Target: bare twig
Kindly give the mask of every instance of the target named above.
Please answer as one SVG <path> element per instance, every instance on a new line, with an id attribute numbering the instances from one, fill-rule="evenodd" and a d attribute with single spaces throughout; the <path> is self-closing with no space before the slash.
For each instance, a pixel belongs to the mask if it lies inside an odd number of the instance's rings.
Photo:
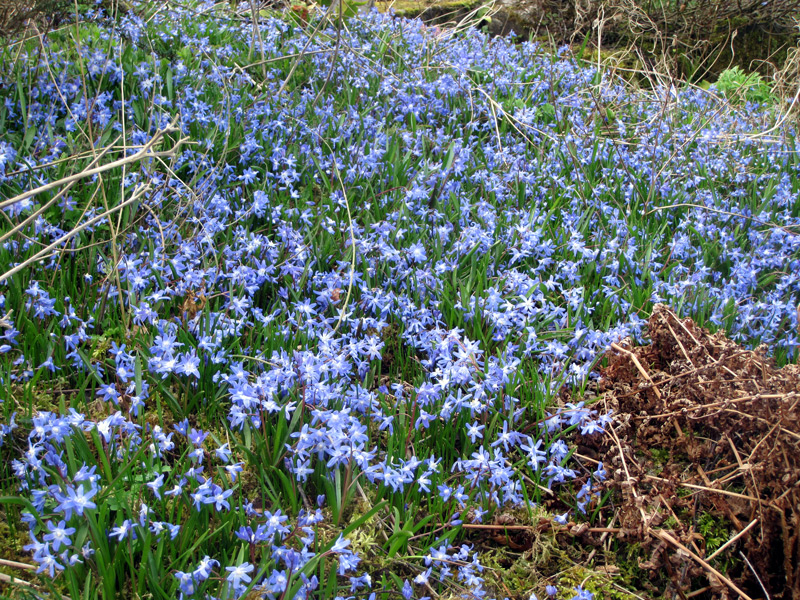
<path id="1" fill-rule="evenodd" d="M 4 573 L 0 573 L 0 582 L 2 582 L 11 585 L 17 585 L 26 589 L 35 594 L 36 597 L 41 599 L 46 598 L 36 593 L 37 587 L 33 584 L 27 581 L 8 575 Z M 59 596 L 65 600 L 71 600 L 69 596 L 63 594 Z"/>
<path id="2" fill-rule="evenodd" d="M 794 231 L 788 228 L 739 213 L 718 209 L 695 203 L 678 203 L 674 204 L 656 207 L 646 212 L 644 216 L 648 216 L 653 213 L 671 209 L 684 207 L 695 208 L 742 219 L 748 220 L 770 228 L 779 229 L 791 235 L 798 235 L 800 232 Z"/>
<path id="3" fill-rule="evenodd" d="M 23 229 L 37 218 L 41 214 L 49 208 L 70 189 L 79 180 L 75 179 L 67 184 L 51 199 L 31 214 L 20 223 L 4 234 L 0 238 L 0 244 L 7 239 Z M 94 167 L 100 159 L 108 153 L 119 138 L 119 135 L 111 146 L 104 148 L 102 152 L 93 159 L 87 168 L 90 169 Z"/>
<path id="4" fill-rule="evenodd" d="M 715 552 L 708 556 L 706 560 L 710 561 L 712 560 L 721 553 L 758 523 L 758 519 L 756 518 L 748 525 L 719 548 Z"/>
<path id="5" fill-rule="evenodd" d="M 728 578 L 712 566 L 706 561 L 688 548 L 681 542 L 665 531 L 661 530 L 651 530 L 652 534 L 656 537 L 666 542 L 675 548 L 684 553 L 709 573 L 718 579 L 745 600 L 751 600 L 753 599 L 737 586 Z"/>
<path id="6" fill-rule="evenodd" d="M 36 570 L 37 567 L 29 564 L 0 558 L 0 566 L 4 566 L 26 570 Z"/>
<path id="7" fill-rule="evenodd" d="M 80 172 L 35 188 L 13 197 L 0 203 L 0 210 L 16 203 L 75 181 L 96 175 L 149 157 L 164 156 L 173 156 L 179 146 L 188 142 L 188 138 L 181 138 L 170 150 L 151 152 L 152 148 L 165 134 L 180 131 L 177 127 L 171 126 L 165 129 L 157 131 L 153 138 L 138 151 L 134 154 L 104 165 L 84 170 Z"/>
<path id="8" fill-rule="evenodd" d="M 660 391 L 640 362 L 634 353 L 622 347 L 615 343 L 612 343 L 610 347 L 619 352 L 626 354 L 632 361 L 640 372 L 650 383 L 658 398 L 661 399 L 661 393 Z"/>
<path id="9" fill-rule="evenodd" d="M 738 398 L 727 399 L 713 403 L 692 407 L 654 415 L 634 416 L 633 419 L 637 420 L 663 418 L 694 412 L 702 409 L 719 408 L 732 404 L 756 400 L 780 399 L 793 397 L 794 393 L 786 394 L 758 394 L 746 396 Z M 663 382 L 659 382 L 654 385 L 658 385 Z"/>
<path id="10" fill-rule="evenodd" d="M 0 282 L 4 281 L 32 264 L 41 260 L 47 256 L 49 252 L 55 249 L 85 229 L 117 212 L 127 206 L 139 201 L 142 195 L 149 190 L 149 186 L 144 185 L 138 188 L 130 198 L 97 216 L 87 221 L 76 227 L 30 258 L 11 269 L 0 276 Z"/>
<path id="11" fill-rule="evenodd" d="M 325 22 L 328 21 L 330 16 L 335 9 L 337 4 L 337 1 L 332 1 L 325 11 L 321 19 L 310 34 L 306 43 L 292 65 L 287 75 L 276 94 L 276 96 L 280 96 L 286 88 L 293 75 L 315 37 L 322 27 Z"/>
<path id="12" fill-rule="evenodd" d="M 751 571 L 758 582 L 761 588 L 765 595 L 766 600 L 770 600 L 770 596 L 760 577 L 759 576 L 751 563 L 744 554 L 741 550 L 739 553 L 742 558 L 748 566 Z"/>

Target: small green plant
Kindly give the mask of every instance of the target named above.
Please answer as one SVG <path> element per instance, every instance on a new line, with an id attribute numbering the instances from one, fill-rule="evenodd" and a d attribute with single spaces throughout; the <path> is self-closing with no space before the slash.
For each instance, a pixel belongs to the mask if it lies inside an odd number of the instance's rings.
<path id="1" fill-rule="evenodd" d="M 725 520 L 716 517 L 708 512 L 703 512 L 698 519 L 698 530 L 705 539 L 707 551 L 712 552 L 717 549 L 729 539 L 731 534 Z"/>
<path id="2" fill-rule="evenodd" d="M 716 86 L 717 90 L 723 93 L 728 100 L 736 102 L 749 101 L 763 103 L 770 103 L 774 98 L 770 84 L 764 80 L 759 73 L 747 73 L 737 66 L 735 66 L 722 72 L 719 76 Z"/>
<path id="3" fill-rule="evenodd" d="M 351 18 L 357 15 L 360 7 L 367 4 L 367 0 L 340 0 L 333 8 L 331 14 L 332 17 L 338 14 L 348 18 Z M 321 0 L 320 5 L 328 8 L 334 0 Z"/>
<path id="4" fill-rule="evenodd" d="M 667 463 L 670 455 L 669 450 L 661 448 L 651 448 L 650 451 L 655 462 L 659 465 L 663 465 Z"/>

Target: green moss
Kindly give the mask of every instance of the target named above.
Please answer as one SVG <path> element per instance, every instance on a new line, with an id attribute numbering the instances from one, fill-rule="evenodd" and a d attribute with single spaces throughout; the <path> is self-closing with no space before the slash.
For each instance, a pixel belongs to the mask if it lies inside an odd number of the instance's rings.
<path id="1" fill-rule="evenodd" d="M 582 566 L 575 566 L 559 574 L 556 586 L 559 591 L 559 598 L 568 599 L 574 595 L 574 588 L 579 586 L 593 593 L 596 598 L 602 598 L 606 600 L 632 600 L 637 597 L 629 592 L 625 591 L 625 587 L 614 581 L 615 576 L 599 571 L 586 568 Z"/>
<path id="2" fill-rule="evenodd" d="M 8 514 L 0 519 L 0 555 L 10 560 L 14 560 L 20 562 L 28 562 L 27 555 L 23 550 L 23 546 L 29 542 L 24 529 L 16 528 L 12 527 L 8 521 Z"/>
<path id="3" fill-rule="evenodd" d="M 671 515 L 662 523 L 661 527 L 665 529 L 672 529 L 679 528 L 680 524 L 677 518 Z"/>
<path id="4" fill-rule="evenodd" d="M 52 391 L 58 387 L 54 382 L 41 382 L 32 390 L 31 395 L 32 405 L 34 412 L 39 411 L 49 411 L 58 412 L 59 408 L 59 399 Z M 46 385 L 49 391 L 44 390 Z"/>
<path id="5" fill-rule="evenodd" d="M 351 542 L 351 549 L 377 570 L 386 568 L 391 561 L 387 559 L 385 554 L 381 549 L 381 538 L 380 533 L 382 525 L 379 515 L 375 514 L 361 526 L 351 533 L 348 538 Z M 373 507 L 362 500 L 356 503 L 351 515 L 351 522 L 359 519 Z"/>
<path id="6" fill-rule="evenodd" d="M 404 571 L 407 564 L 399 553 L 395 558 L 388 558 L 383 548 L 387 535 L 385 528 L 389 518 L 389 510 L 385 508 L 375 514 L 348 535 L 347 539 L 351 542 L 350 549 L 360 557 L 361 561 L 359 569 L 369 573 L 391 572 L 395 573 Z M 330 526 L 333 520 L 333 516 L 327 507 L 322 509 L 326 517 L 318 532 L 320 545 L 324 546 L 336 539 L 342 530 L 368 513 L 375 506 L 370 502 L 361 498 L 353 500 L 347 515 L 343 517 L 339 527 Z"/>
<path id="7" fill-rule="evenodd" d="M 704 537 L 706 544 L 706 549 L 707 553 L 711 553 L 724 544 L 731 536 L 730 525 L 727 519 L 716 517 L 708 512 L 704 512 L 698 517 L 697 526 L 698 532 Z"/>
<path id="8" fill-rule="evenodd" d="M 610 554 L 603 561 L 611 567 L 592 568 L 580 563 L 586 559 L 587 548 L 581 546 L 577 539 L 567 544 L 557 538 L 552 529 L 538 535 L 530 549 L 522 553 L 516 552 L 507 547 L 498 547 L 481 553 L 481 560 L 486 568 L 485 573 L 487 587 L 502 597 L 510 590 L 524 598 L 532 594 L 543 597 L 546 585 L 555 584 L 559 591 L 559 598 L 568 599 L 574 597 L 574 588 L 580 586 L 594 593 L 596 598 L 615 600 L 632 600 L 635 596 L 625 589 L 641 589 L 632 583 L 641 577 L 641 571 L 634 567 L 638 554 L 630 556 L 632 563 L 626 568 L 616 565 L 616 555 Z"/>
<path id="9" fill-rule="evenodd" d="M 651 448 L 650 452 L 654 461 L 655 461 L 657 465 L 663 465 L 667 463 L 670 457 L 670 453 L 668 449 L 660 448 Z"/>
<path id="10" fill-rule="evenodd" d="M 436 20 L 436 19 L 464 11 L 472 10 L 482 4 L 482 0 L 397 0 L 393 2 L 378 2 L 376 5 L 379 10 L 386 11 L 392 7 L 397 15 L 410 18 L 425 16 L 426 19 Z"/>
<path id="11" fill-rule="evenodd" d="M 626 79 L 631 80 L 635 75 L 630 71 L 640 71 L 644 69 L 644 66 L 636 53 L 632 51 L 628 46 L 623 48 L 604 49 L 602 48 L 592 50 L 592 63 L 599 63 L 607 70 L 614 70 L 619 69 L 619 75 Z"/>
<path id="12" fill-rule="evenodd" d="M 515 553 L 506 547 L 498 547 L 481 553 L 481 563 L 485 566 L 486 582 L 487 586 L 501 597 L 505 595 L 503 590 L 512 590 L 525 597 L 535 592 L 540 578 L 536 564 L 533 550 L 522 554 Z"/>
<path id="13" fill-rule="evenodd" d="M 499 597 L 507 596 L 510 590 L 524 598 L 533 593 L 540 597 L 544 596 L 546 584 L 554 582 L 547 578 L 553 573 L 561 572 L 572 567 L 576 560 L 581 560 L 586 550 L 577 544 L 565 544 L 557 538 L 556 532 L 549 528 L 539 531 L 536 526 L 542 519 L 551 520 L 552 515 L 540 507 L 535 507 L 530 511 L 523 509 L 515 509 L 504 512 L 495 518 L 519 525 L 529 525 L 533 527 L 530 533 L 534 538 L 528 540 L 530 548 L 521 552 L 506 546 L 497 546 L 481 552 L 481 562 L 486 567 L 485 574 L 487 588 Z"/>
<path id="14" fill-rule="evenodd" d="M 30 541 L 27 536 L 25 527 L 13 526 L 9 520 L 15 518 L 10 511 L 0 514 L 0 557 L 17 562 L 29 564 L 31 563 L 29 554 L 23 550 L 23 546 Z M 0 567 L 0 572 L 11 576 L 18 577 L 25 572 L 9 567 Z M 0 597 L 7 597 L 2 595 L 14 589 L 20 589 L 0 582 Z M 30 577 L 24 577 L 24 579 L 30 579 Z"/>

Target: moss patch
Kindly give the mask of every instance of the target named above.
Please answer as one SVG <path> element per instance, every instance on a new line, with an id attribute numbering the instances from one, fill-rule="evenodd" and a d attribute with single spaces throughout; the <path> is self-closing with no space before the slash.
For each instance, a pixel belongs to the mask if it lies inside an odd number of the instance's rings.
<path id="1" fill-rule="evenodd" d="M 559 590 L 558 598 L 566 599 L 571 598 L 576 587 L 580 587 L 593 593 L 596 598 L 603 598 L 607 600 L 634 600 L 635 595 L 625 590 L 624 586 L 614 581 L 619 569 L 613 569 L 595 570 L 576 565 L 560 574 L 556 585 Z"/>
<path id="2" fill-rule="evenodd" d="M 441 19 L 456 18 L 460 15 L 476 8 L 485 3 L 480 0 L 397 0 L 391 1 L 376 2 L 376 7 L 383 12 L 393 9 L 396 15 L 409 18 L 422 17 L 427 21 L 437 22 Z"/>
<path id="3" fill-rule="evenodd" d="M 23 546 L 30 541 L 24 527 L 15 526 L 8 520 L 12 518 L 11 510 L 0 514 L 0 557 L 12 561 L 28 564 L 32 564 L 28 553 L 23 550 Z M 20 577 L 23 579 L 30 579 L 30 577 L 25 577 L 26 574 L 30 576 L 30 572 L 22 571 L 23 570 L 2 566 L 0 572 L 13 577 Z M 16 586 L 12 586 L 0 581 L 0 596 L 6 597 L 2 595 L 8 593 L 15 589 L 20 589 Z"/>

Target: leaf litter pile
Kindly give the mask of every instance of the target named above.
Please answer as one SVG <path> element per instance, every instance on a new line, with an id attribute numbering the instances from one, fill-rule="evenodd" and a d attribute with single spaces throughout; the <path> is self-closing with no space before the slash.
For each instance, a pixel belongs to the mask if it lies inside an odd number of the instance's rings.
<path id="1" fill-rule="evenodd" d="M 619 416 L 615 430 L 592 444 L 614 472 L 607 485 L 619 491 L 622 500 L 616 508 L 616 527 L 610 528 L 623 543 L 638 544 L 642 550 L 639 566 L 656 579 L 665 574 L 669 580 L 666 597 L 758 598 L 799 599 L 800 591 L 800 366 L 788 365 L 778 370 L 767 356 L 764 345 L 749 352 L 719 333 L 713 334 L 688 319 L 679 319 L 667 306 L 657 304 L 649 321 L 650 345 L 634 348 L 627 340 L 611 346 L 597 386 L 601 400 Z M 700 522 L 710 516 L 728 527 L 729 537 L 712 545 Z"/>

